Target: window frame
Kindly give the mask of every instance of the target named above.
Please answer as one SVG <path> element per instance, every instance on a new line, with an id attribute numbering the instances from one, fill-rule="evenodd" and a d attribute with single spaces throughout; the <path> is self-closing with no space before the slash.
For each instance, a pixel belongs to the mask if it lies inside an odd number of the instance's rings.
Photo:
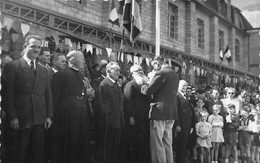
<path id="1" fill-rule="evenodd" d="M 204 49 L 205 47 L 205 25 L 204 20 L 203 20 L 199 18 L 197 18 L 197 36 L 198 46 L 200 49 Z"/>
<path id="2" fill-rule="evenodd" d="M 175 5 L 169 2 L 168 3 L 168 21 L 167 28 L 168 26 L 167 31 L 167 35 L 169 38 L 178 39 L 178 7 Z M 171 26 L 172 24 L 172 18 L 171 20 L 172 16 L 174 18 L 173 22 L 173 26 Z M 172 12 L 173 11 L 175 12 Z M 174 31 L 171 31 L 172 30 Z"/>

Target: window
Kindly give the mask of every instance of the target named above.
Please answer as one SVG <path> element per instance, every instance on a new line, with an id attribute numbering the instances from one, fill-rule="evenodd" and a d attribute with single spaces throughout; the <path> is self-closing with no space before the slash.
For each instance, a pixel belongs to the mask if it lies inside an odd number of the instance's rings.
<path id="1" fill-rule="evenodd" d="M 204 21 L 198 18 L 197 21 L 198 35 L 198 47 L 202 49 L 204 49 L 204 40 L 205 42 L 204 37 Z"/>
<path id="2" fill-rule="evenodd" d="M 235 60 L 236 62 L 240 62 L 240 41 L 237 39 L 235 39 Z"/>
<path id="3" fill-rule="evenodd" d="M 224 50 L 224 32 L 221 30 L 219 30 L 219 53 L 222 49 L 222 53 Z"/>
<path id="4" fill-rule="evenodd" d="M 169 37 L 177 39 L 178 27 L 177 29 L 178 25 L 178 8 L 172 4 L 170 3 L 168 3 L 168 35 Z"/>

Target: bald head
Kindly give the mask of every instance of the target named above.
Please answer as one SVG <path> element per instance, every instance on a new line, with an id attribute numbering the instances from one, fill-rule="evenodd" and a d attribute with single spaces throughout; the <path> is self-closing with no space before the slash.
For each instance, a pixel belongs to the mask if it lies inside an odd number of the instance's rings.
<path id="1" fill-rule="evenodd" d="M 185 93 L 187 89 L 187 82 L 184 80 L 180 80 L 179 83 L 178 91 L 183 92 L 181 93 Z"/>

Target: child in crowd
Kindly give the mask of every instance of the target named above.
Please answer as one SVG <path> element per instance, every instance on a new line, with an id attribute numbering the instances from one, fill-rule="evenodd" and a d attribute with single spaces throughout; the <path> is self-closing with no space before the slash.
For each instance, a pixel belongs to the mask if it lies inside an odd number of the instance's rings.
<path id="1" fill-rule="evenodd" d="M 238 135 L 237 129 L 239 128 L 239 117 L 236 113 L 236 109 L 234 104 L 229 104 L 228 107 L 228 111 L 229 113 L 225 118 L 224 132 L 226 156 L 225 163 L 229 163 L 229 159 L 231 151 L 231 149 L 233 150 L 235 163 L 239 162 L 238 161 L 237 147 Z"/>
<path id="2" fill-rule="evenodd" d="M 224 140 L 222 128 L 224 124 L 223 121 L 223 117 L 219 115 L 221 105 L 214 104 L 213 107 L 213 114 L 210 115 L 208 119 L 208 122 L 212 125 L 212 129 L 211 142 L 212 143 L 211 156 L 212 163 L 216 163 L 218 162 L 218 158 L 219 144 L 223 142 L 224 142 Z"/>
<path id="3" fill-rule="evenodd" d="M 254 134 L 252 144 L 251 151 L 251 157 L 252 161 L 255 161 L 256 163 L 260 162 L 259 156 L 260 154 L 260 103 L 257 103 L 256 106 L 256 115 L 254 119 L 255 119 L 256 125 L 255 136 Z"/>
<path id="4" fill-rule="evenodd" d="M 208 116 L 208 113 L 206 111 L 202 111 L 201 113 L 200 111 L 201 121 L 197 123 L 196 122 L 195 130 L 196 128 L 197 140 L 196 142 L 199 148 L 200 154 L 199 153 L 200 158 L 200 162 L 203 163 L 204 161 L 204 150 L 205 148 L 207 158 L 207 162 L 209 163 L 210 161 L 210 148 L 212 147 L 211 142 L 211 137 L 210 139 L 212 132 L 212 128 L 211 124 L 206 121 Z"/>
<path id="5" fill-rule="evenodd" d="M 242 162 L 245 162 L 247 159 L 247 162 L 250 162 L 250 154 L 251 140 L 251 135 L 249 129 L 249 125 L 251 120 L 249 118 L 248 106 L 243 106 L 243 110 L 241 112 L 242 119 L 241 117 L 240 121 L 240 125 L 238 129 L 239 132 L 238 137 L 239 138 L 238 142 L 241 149 L 241 156 Z"/>
<path id="6" fill-rule="evenodd" d="M 194 109 L 195 117 L 195 123 L 198 123 L 200 121 L 201 117 L 200 112 L 205 111 L 203 112 L 207 112 L 207 110 L 202 106 L 204 106 L 204 102 L 203 98 L 200 97 L 197 99 L 196 106 Z M 195 142 L 191 144 L 192 152 L 193 160 L 197 160 L 197 151 L 196 144 L 197 136 L 195 132 L 194 132 L 195 134 L 192 133 L 191 138 L 191 142 Z"/>
<path id="7" fill-rule="evenodd" d="M 203 112 L 208 112 L 206 111 L 208 110 L 203 107 L 205 103 L 203 98 L 199 97 L 197 100 L 197 104 L 196 102 L 197 105 L 194 109 L 195 117 L 195 121 L 196 123 L 200 121 L 201 117 L 200 112 L 205 111 Z"/>

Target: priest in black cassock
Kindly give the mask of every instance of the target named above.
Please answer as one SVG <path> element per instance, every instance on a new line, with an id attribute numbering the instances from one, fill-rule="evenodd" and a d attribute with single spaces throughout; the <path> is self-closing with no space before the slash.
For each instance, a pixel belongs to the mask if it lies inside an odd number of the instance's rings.
<path id="1" fill-rule="evenodd" d="M 59 71 L 53 76 L 52 85 L 54 108 L 54 122 L 55 146 L 53 159 L 52 160 L 53 163 L 90 163 L 90 155 L 89 132 L 87 120 L 87 108 L 87 102 L 86 89 L 84 85 L 84 78 L 82 74 L 79 70 L 84 67 L 84 58 L 83 53 L 79 51 L 73 50 L 67 54 L 68 67 L 66 69 Z"/>

